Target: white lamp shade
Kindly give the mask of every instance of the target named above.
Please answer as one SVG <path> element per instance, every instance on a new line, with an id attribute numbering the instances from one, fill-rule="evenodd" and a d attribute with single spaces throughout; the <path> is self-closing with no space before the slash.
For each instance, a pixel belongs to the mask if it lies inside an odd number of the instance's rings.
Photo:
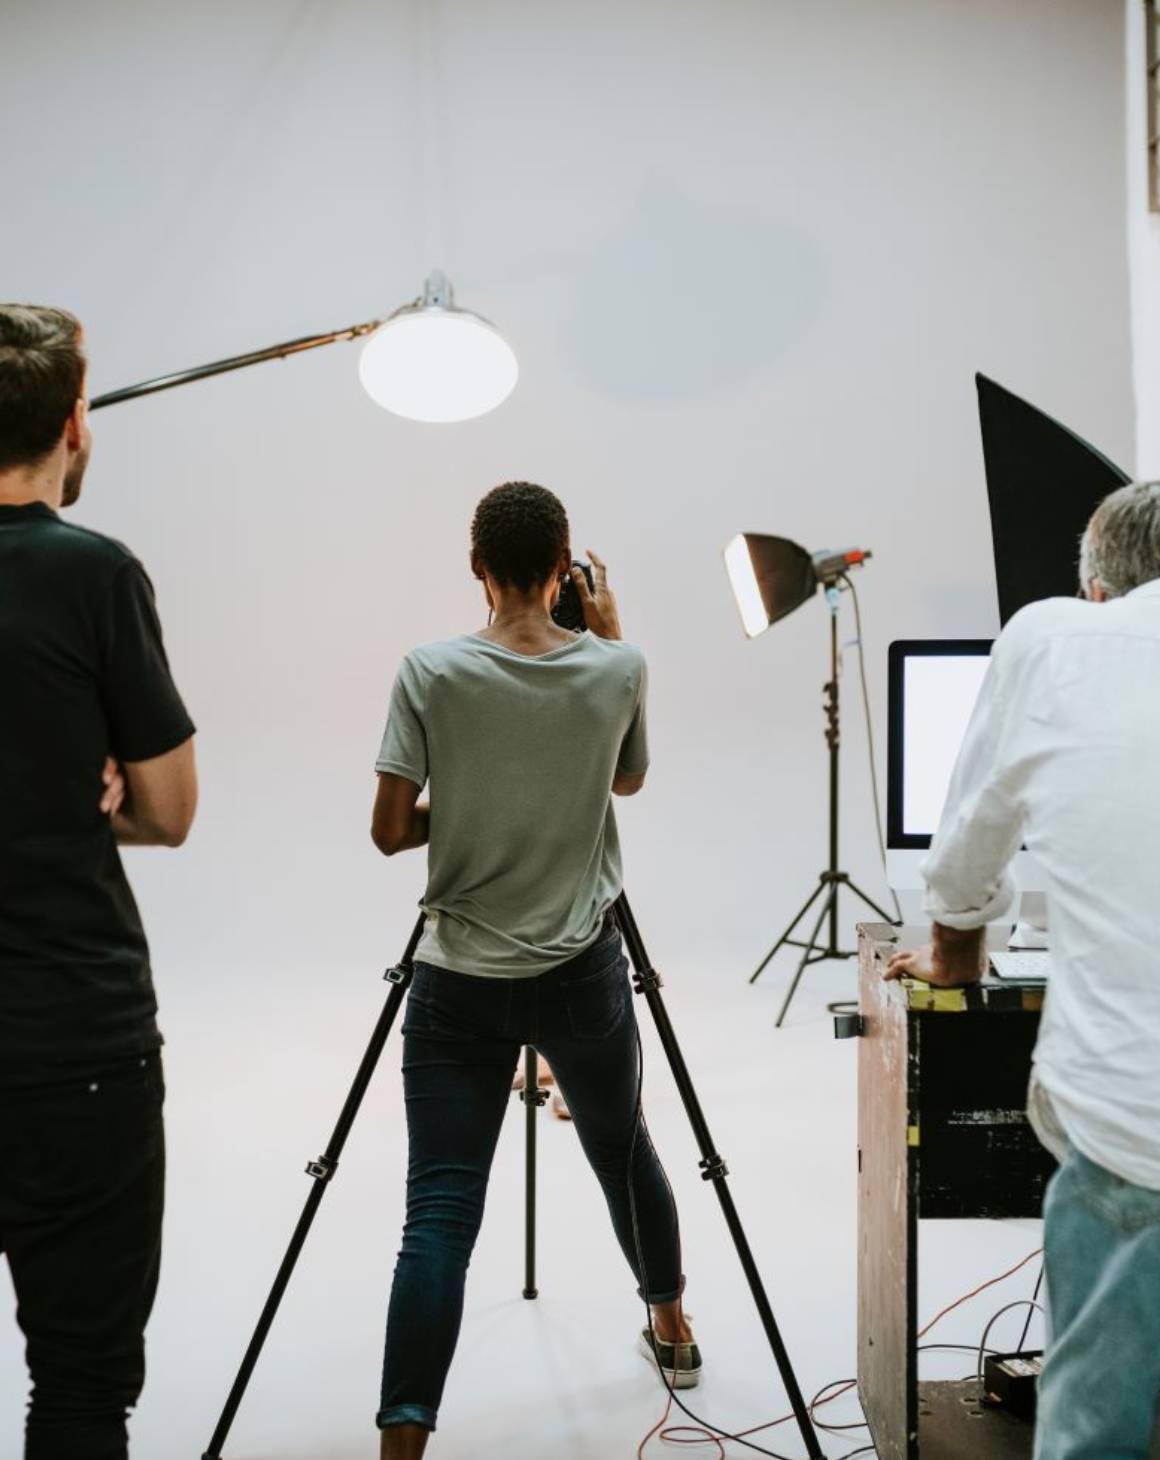
<path id="1" fill-rule="evenodd" d="M 745 534 L 738 534 L 726 547 L 724 553 L 725 563 L 732 588 L 747 636 L 756 637 L 768 627 L 769 619 L 757 580 Z"/>
<path id="2" fill-rule="evenodd" d="M 398 415 L 423 422 L 444 423 L 479 418 L 506 400 L 518 380 L 518 364 L 514 353 L 500 334 L 486 321 L 468 311 L 427 306 L 405 311 L 390 319 L 371 336 L 360 354 L 359 375 L 364 388 L 379 405 Z"/>

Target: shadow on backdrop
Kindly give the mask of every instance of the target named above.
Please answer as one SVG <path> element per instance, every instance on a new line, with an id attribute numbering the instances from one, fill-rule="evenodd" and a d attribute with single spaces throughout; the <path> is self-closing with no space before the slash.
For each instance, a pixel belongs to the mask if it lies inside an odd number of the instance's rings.
<path id="1" fill-rule="evenodd" d="M 668 181 L 656 180 L 642 191 L 621 225 L 576 266 L 577 283 L 571 317 L 564 320 L 563 344 L 566 357 L 588 388 L 599 395 L 632 400 L 692 399 L 716 394 L 761 374 L 791 353 L 808 334 L 825 294 L 826 266 L 819 242 L 786 218 L 775 218 L 748 207 L 707 205 L 686 196 Z"/>

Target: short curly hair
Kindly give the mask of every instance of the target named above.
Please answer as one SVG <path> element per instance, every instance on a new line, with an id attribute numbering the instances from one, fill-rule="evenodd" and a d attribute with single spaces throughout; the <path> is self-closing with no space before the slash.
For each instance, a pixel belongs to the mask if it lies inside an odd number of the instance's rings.
<path id="1" fill-rule="evenodd" d="M 471 525 L 471 547 L 474 560 L 493 577 L 500 586 L 513 587 L 525 593 L 545 583 L 558 572 L 561 559 L 569 551 L 570 533 L 566 512 L 560 500 L 550 490 L 528 482 L 508 482 L 490 490 L 478 504 Z"/>

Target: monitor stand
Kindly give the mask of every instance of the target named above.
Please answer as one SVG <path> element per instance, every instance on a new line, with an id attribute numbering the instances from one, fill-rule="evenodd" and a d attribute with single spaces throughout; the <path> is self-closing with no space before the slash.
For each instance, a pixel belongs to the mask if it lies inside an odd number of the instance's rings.
<path id="1" fill-rule="evenodd" d="M 1027 891 L 1020 894 L 1018 918 L 1012 929 L 1007 946 L 1013 949 L 1047 949 L 1049 945 L 1046 897 L 1044 893 Z"/>

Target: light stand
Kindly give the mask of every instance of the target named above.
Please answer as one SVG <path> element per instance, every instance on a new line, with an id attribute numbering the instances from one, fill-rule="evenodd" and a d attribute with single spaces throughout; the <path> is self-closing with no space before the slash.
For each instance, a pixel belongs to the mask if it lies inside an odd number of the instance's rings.
<path id="1" fill-rule="evenodd" d="M 752 985 L 783 946 L 792 946 L 803 951 L 776 1020 L 776 1027 L 781 1027 L 805 969 L 812 964 L 830 960 L 845 960 L 857 955 L 839 946 L 839 895 L 844 886 L 887 923 L 893 918 L 839 868 L 839 773 L 841 741 L 838 636 L 839 582 L 845 580 L 845 574 L 838 574 L 823 584 L 830 617 L 830 677 L 824 688 L 825 737 L 829 756 L 829 797 L 828 816 L 829 860 L 813 892 L 748 980 Z M 792 935 L 820 898 L 822 903 L 808 940 L 802 941 Z M 828 923 L 826 942 L 819 942 L 823 925 Z"/>
<path id="2" fill-rule="evenodd" d="M 380 318 L 337 331 L 304 337 L 223 360 L 158 377 L 94 397 L 89 402 L 89 411 L 158 392 L 188 383 L 270 360 L 283 358 L 322 346 L 370 335 L 384 323 Z"/>
<path id="3" fill-rule="evenodd" d="M 810 1460 L 824 1460 L 807 1404 L 802 1394 L 727 1183 L 727 1165 L 716 1150 L 660 992 L 662 980 L 650 962 L 627 899 L 622 892 L 613 908 L 634 970 L 634 989 L 646 999 L 702 1158 L 699 1163 L 703 1178 L 713 1185 Z M 399 964 L 383 975 L 392 987 L 359 1066 L 330 1141 L 321 1157 L 307 1164 L 306 1172 L 314 1181 L 218 1421 L 202 1460 L 222 1460 L 222 1451 L 267 1336 L 373 1074 L 413 976 L 413 958 L 425 921 L 421 914 Z M 525 1089 L 527 1156 L 525 1298 L 535 1298 L 535 1118 L 540 1102 L 534 1049 L 525 1050 Z"/>
<path id="4" fill-rule="evenodd" d="M 537 1112 L 549 1099 L 549 1091 L 540 1085 L 538 1079 L 538 1052 L 530 1045 L 525 1050 L 525 1071 L 523 1087 L 518 1097 L 525 1106 L 525 1274 L 523 1297 L 529 1301 L 538 1297 L 536 1270 Z"/>

